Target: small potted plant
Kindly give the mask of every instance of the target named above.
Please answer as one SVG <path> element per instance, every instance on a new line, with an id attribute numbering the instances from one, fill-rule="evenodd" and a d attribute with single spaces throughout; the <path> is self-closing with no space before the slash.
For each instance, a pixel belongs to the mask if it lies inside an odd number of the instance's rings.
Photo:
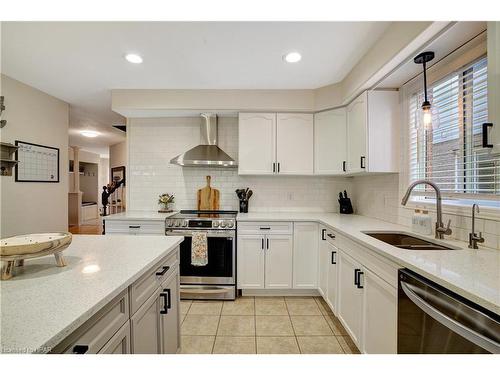
<path id="1" fill-rule="evenodd" d="M 159 212 L 171 212 L 173 211 L 173 207 L 174 201 L 175 199 L 173 194 L 164 193 L 159 196 L 158 202 L 160 206 Z"/>

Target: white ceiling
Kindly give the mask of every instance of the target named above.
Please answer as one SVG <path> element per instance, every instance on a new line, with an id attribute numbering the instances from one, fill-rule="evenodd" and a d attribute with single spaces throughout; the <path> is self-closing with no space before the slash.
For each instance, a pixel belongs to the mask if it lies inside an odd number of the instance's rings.
<path id="1" fill-rule="evenodd" d="M 341 81 L 386 29 L 390 22 L 2 22 L 2 69 L 5 74 L 70 103 L 71 107 L 70 123 L 71 131 L 70 142 L 103 154 L 106 145 L 119 142 L 124 136 L 111 127 L 112 124 L 124 124 L 124 118 L 111 111 L 111 89 L 149 89 L 311 89 Z M 284 64 L 282 56 L 293 49 L 302 53 L 302 61 L 295 64 Z M 78 130 L 86 128 L 101 131 L 105 136 L 88 140 L 79 136 Z M 142 55 L 145 63 L 138 65 L 131 64 L 124 60 L 123 55 L 132 52 Z"/>

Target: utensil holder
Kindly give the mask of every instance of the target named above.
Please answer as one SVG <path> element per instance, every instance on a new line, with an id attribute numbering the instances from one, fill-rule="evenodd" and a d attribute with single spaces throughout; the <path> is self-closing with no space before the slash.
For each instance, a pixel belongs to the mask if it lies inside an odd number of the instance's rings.
<path id="1" fill-rule="evenodd" d="M 240 200 L 239 203 L 240 210 L 238 211 L 241 213 L 248 213 L 248 200 Z"/>

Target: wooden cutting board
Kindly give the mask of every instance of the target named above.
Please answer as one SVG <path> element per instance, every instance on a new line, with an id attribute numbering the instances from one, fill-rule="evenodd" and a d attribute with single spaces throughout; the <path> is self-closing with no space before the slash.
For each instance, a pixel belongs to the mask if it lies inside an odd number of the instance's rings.
<path id="1" fill-rule="evenodd" d="M 219 210 L 219 203 L 220 193 L 218 189 L 212 188 L 210 184 L 211 182 L 211 176 L 206 176 L 207 184 L 206 186 L 198 190 L 197 195 L 197 206 L 198 210 Z"/>

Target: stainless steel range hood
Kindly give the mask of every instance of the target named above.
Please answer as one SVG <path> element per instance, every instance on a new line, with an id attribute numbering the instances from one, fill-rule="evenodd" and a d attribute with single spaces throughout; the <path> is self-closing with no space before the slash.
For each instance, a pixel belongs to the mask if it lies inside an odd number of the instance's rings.
<path id="1" fill-rule="evenodd" d="M 171 159 L 170 163 L 173 164 L 185 167 L 218 167 L 223 168 L 238 167 L 235 161 L 221 149 L 217 145 L 218 127 L 216 114 L 201 114 L 202 120 L 200 128 L 200 142 L 201 144 Z"/>

